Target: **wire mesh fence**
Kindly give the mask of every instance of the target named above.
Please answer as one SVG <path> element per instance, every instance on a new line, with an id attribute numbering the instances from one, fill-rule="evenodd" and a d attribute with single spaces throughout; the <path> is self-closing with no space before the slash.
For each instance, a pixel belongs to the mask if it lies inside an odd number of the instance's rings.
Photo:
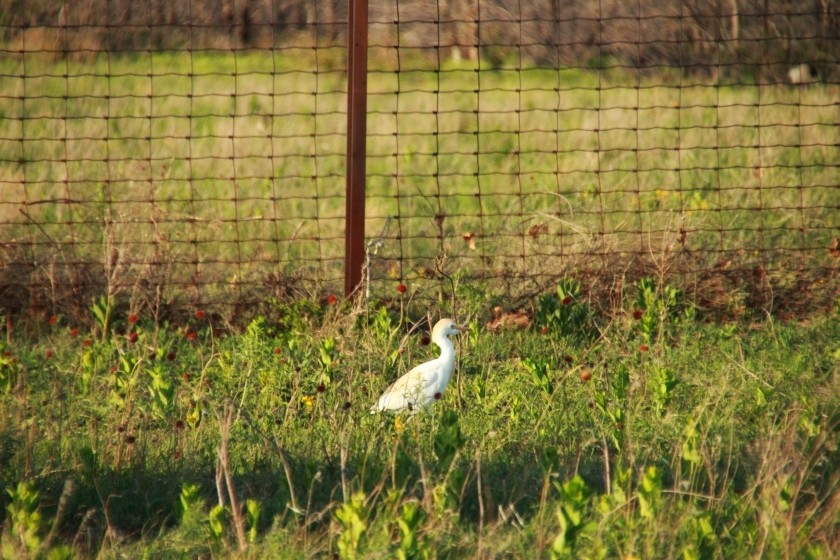
<path id="1" fill-rule="evenodd" d="M 423 296 L 455 278 L 484 282 L 494 294 L 528 298 L 569 274 L 582 279 L 590 291 L 611 294 L 626 281 L 653 274 L 683 286 L 701 307 L 801 312 L 831 305 L 838 293 L 840 117 L 838 74 L 840 15 L 834 2 L 737 1 L 414 1 L 371 2 L 369 17 L 366 216 L 369 289 L 389 296 L 398 282 Z M 270 297 L 338 292 L 343 274 L 348 8 L 337 1 L 257 0 L 193 0 L 185 2 L 98 0 L 70 3 L 42 0 L 0 9 L 0 241 L 0 295 L 6 313 L 86 309 L 98 294 L 156 313 L 199 305 L 233 318 Z"/>

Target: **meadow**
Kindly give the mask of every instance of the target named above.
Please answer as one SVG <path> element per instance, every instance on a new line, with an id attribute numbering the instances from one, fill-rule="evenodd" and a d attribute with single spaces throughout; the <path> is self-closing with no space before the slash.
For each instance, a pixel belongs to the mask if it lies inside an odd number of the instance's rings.
<path id="1" fill-rule="evenodd" d="M 536 302 L 531 328 L 494 331 L 485 324 L 487 295 L 477 283 L 464 283 L 446 304 L 427 313 L 458 316 L 470 329 L 457 341 L 458 367 L 450 387 L 428 413 L 373 416 L 368 409 L 391 380 L 435 352 L 428 345 L 426 316 L 409 291 L 370 307 L 302 300 L 276 305 L 269 318 L 256 317 L 242 333 L 220 335 L 201 309 L 183 323 L 159 325 L 148 315 L 120 314 L 105 327 L 103 307 L 91 308 L 92 328 L 78 328 L 65 317 L 46 318 L 33 339 L 13 332 L 0 357 L 0 474 L 5 514 L 0 549 L 5 558 L 301 558 L 831 558 L 838 547 L 838 472 L 840 310 L 802 322 L 712 323 L 698 320 L 696 310 L 675 288 L 649 280 L 639 282 L 610 317 L 598 313 L 581 294 L 579 284 L 568 278 Z"/>
<path id="2" fill-rule="evenodd" d="M 343 255 L 345 89 L 341 53 L 309 48 L 259 52 L 106 53 L 64 58 L 9 49 L 0 64 L 0 267 L 6 337 L 0 344 L 0 484 L 3 513 L 0 553 L 4 558 L 683 558 L 830 558 L 840 548 L 838 474 L 840 304 L 837 300 L 838 163 L 837 85 L 711 84 L 668 68 L 637 75 L 620 68 L 519 69 L 515 61 L 492 66 L 447 62 L 436 69 L 410 57 L 374 59 L 369 82 L 367 232 L 371 242 L 370 295 L 349 302 L 337 297 Z M 372 416 L 368 409 L 391 380 L 434 353 L 424 335 L 439 316 L 453 316 L 470 328 L 458 341 L 457 377 L 429 413 Z M 528 328 L 494 329 L 495 307 L 502 313 L 520 309 L 531 319 Z"/>

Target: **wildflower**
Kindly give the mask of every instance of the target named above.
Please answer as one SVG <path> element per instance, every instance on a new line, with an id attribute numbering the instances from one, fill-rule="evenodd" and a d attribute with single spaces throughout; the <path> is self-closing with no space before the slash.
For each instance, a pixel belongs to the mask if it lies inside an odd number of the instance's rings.
<path id="1" fill-rule="evenodd" d="M 396 287 L 397 292 L 401 294 L 405 293 L 407 291 L 407 287 L 405 284 L 401 283 Z"/>
<path id="2" fill-rule="evenodd" d="M 301 397 L 301 402 L 309 412 L 312 410 L 314 406 L 314 398 L 310 395 L 305 395 Z"/>
<path id="3" fill-rule="evenodd" d="M 199 320 L 203 319 L 205 315 L 204 311 L 200 309 L 196 311 L 196 318 Z"/>
<path id="4" fill-rule="evenodd" d="M 328 298 L 327 299 L 327 303 L 330 305 L 334 305 L 337 303 L 338 299 L 334 294 L 329 294 Z"/>
<path id="5" fill-rule="evenodd" d="M 128 318 L 128 322 L 131 324 L 135 324 L 137 322 L 138 318 L 139 317 L 135 314 L 130 314 Z"/>

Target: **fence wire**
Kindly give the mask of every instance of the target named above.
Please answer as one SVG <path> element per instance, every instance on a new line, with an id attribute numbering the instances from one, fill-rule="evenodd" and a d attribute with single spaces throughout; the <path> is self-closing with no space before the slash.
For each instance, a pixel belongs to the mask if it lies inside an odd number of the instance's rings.
<path id="1" fill-rule="evenodd" d="M 517 303 L 569 275 L 582 279 L 589 291 L 615 298 L 625 283 L 643 276 L 667 277 L 690 293 L 700 307 L 737 314 L 748 306 L 784 314 L 831 306 L 838 295 L 840 116 L 838 73 L 840 15 L 833 2 L 645 0 L 387 1 L 370 3 L 367 138 L 367 196 L 368 276 L 372 293 L 394 298 L 398 282 L 429 298 L 456 280 L 481 281 L 497 297 Z M 215 309 L 228 319 L 247 314 L 268 298 L 339 292 L 343 271 L 347 5 L 331 0 L 195 0 L 180 2 L 97 0 L 70 3 L 42 0 L 0 9 L 0 266 L 0 297 L 6 313 L 52 314 L 87 308 L 99 294 L 158 315 L 180 308 Z"/>

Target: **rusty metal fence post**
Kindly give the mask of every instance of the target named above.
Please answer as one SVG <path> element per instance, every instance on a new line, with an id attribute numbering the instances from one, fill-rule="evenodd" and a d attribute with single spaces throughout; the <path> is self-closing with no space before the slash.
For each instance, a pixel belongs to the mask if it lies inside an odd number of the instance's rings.
<path id="1" fill-rule="evenodd" d="M 348 297 L 357 289 L 362 279 L 362 268 L 364 260 L 365 212 L 367 85 L 368 15 L 368 0 L 350 0 L 348 19 L 348 78 L 347 101 L 347 144 L 346 167 L 346 208 L 344 292 Z"/>

